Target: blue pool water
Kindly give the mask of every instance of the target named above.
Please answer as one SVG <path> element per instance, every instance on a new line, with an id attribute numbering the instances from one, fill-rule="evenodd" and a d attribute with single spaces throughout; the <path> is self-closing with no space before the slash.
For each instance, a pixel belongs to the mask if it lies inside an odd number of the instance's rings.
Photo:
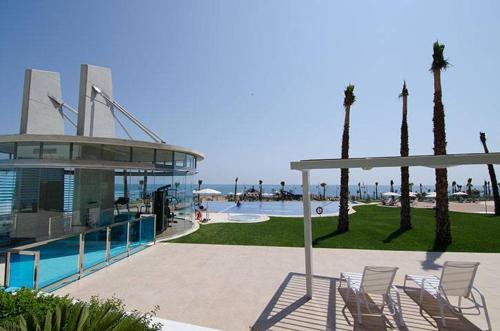
<path id="1" fill-rule="evenodd" d="M 242 202 L 239 207 L 233 202 L 209 201 L 211 202 L 204 202 L 203 206 L 208 208 L 209 212 L 219 212 L 235 214 L 255 214 L 273 216 L 303 216 L 303 206 L 302 201 L 285 201 L 257 202 L 259 201 L 251 202 Z M 326 201 L 311 201 L 311 210 L 312 216 L 318 216 L 316 213 L 316 207 L 323 207 L 323 215 L 328 215 L 337 214 L 339 206 L 338 202 Z"/>
<path id="2" fill-rule="evenodd" d="M 39 287 L 44 288 L 72 276 L 76 276 L 79 272 L 80 238 L 79 234 L 56 240 L 30 248 L 29 251 L 38 252 L 40 257 L 39 266 Z M 102 229 L 96 231 L 85 233 L 83 244 L 83 260 L 84 272 L 89 273 L 95 271 L 96 267 L 106 262 L 106 247 L 107 229 Z M 33 255 L 20 255 L 12 252 L 10 268 L 10 287 L 14 288 L 23 287 L 33 288 L 34 282 L 35 259 Z M 154 221 L 153 217 L 144 218 L 139 222 L 130 223 L 129 242 L 131 255 L 154 241 Z M 109 241 L 110 247 L 110 263 L 114 262 L 127 256 L 127 223 L 113 225 L 110 229 Z"/>

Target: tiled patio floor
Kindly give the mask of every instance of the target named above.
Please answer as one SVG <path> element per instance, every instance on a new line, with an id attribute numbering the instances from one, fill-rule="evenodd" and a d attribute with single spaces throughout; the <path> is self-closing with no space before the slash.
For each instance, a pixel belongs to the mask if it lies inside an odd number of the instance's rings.
<path id="1" fill-rule="evenodd" d="M 485 293 L 494 329 L 500 324 L 500 254 L 403 252 L 330 249 L 313 249 L 315 275 L 313 300 L 305 301 L 304 251 L 300 248 L 174 244 L 158 243 L 157 245 L 58 290 L 57 294 L 69 294 L 78 298 L 87 299 L 94 295 L 105 297 L 115 296 L 123 299 L 128 309 L 151 310 L 156 305 L 160 306 L 158 317 L 224 330 L 248 330 L 252 327 L 256 330 L 380 330 L 385 328 L 385 322 L 378 316 L 365 316 L 363 326 L 356 324 L 349 311 L 355 312 L 351 299 L 343 315 L 345 290 L 337 290 L 339 272 L 344 271 L 361 271 L 364 265 L 390 265 L 400 267 L 394 283 L 402 286 L 405 273 L 439 275 L 442 263 L 447 260 L 477 261 L 481 262 L 475 284 Z M 419 308 L 411 297 L 419 296 L 414 290 L 404 294 L 401 289 L 405 327 L 388 315 L 390 323 L 398 330 L 476 330 L 469 322 L 447 312 L 447 329 L 442 328 L 439 318 L 420 313 Z M 435 302 L 426 299 L 424 307 L 427 312 L 436 315 Z M 484 320 L 474 317 L 471 321 L 484 328 Z"/>

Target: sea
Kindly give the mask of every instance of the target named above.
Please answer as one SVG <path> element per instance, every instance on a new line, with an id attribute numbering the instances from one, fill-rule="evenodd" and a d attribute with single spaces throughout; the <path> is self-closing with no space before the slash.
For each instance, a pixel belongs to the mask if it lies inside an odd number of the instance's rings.
<path id="1" fill-rule="evenodd" d="M 357 185 L 349 185 L 349 194 L 359 196 L 359 188 L 361 189 L 361 195 L 363 199 L 374 198 L 376 189 L 374 185 L 369 185 L 361 184 L 360 187 Z M 235 190 L 235 184 L 208 184 L 203 183 L 201 188 L 211 188 L 220 191 L 223 195 L 234 194 Z M 326 197 L 338 197 L 340 193 L 340 185 L 326 185 Z M 281 185 L 277 184 L 262 184 L 263 193 L 270 193 L 279 192 L 281 189 Z M 303 192 L 301 184 L 285 184 L 285 190 L 297 194 L 302 194 Z M 249 189 L 254 188 L 255 190 L 259 190 L 259 184 L 242 184 L 238 183 L 237 188 L 237 192 L 242 192 Z M 323 188 L 319 184 L 315 185 L 310 185 L 310 193 L 316 195 L 323 195 Z M 379 196 L 381 193 L 390 191 L 390 185 L 378 185 L 377 192 Z M 427 192 L 434 191 L 434 185 L 422 185 L 422 192 Z M 420 187 L 414 184 L 412 192 L 420 192 Z M 393 188 L 395 192 L 400 192 L 400 185 L 394 185 Z"/>

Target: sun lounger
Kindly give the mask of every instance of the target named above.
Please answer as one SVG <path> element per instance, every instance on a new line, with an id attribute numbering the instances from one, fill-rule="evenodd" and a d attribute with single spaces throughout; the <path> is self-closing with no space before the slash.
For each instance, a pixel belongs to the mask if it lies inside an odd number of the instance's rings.
<path id="1" fill-rule="evenodd" d="M 350 290 L 344 306 L 343 311 L 347 308 L 347 301 L 349 301 L 349 295 L 353 292 L 355 296 L 358 321 L 361 325 L 363 323 L 361 309 L 361 305 L 365 305 L 369 313 L 371 313 L 370 306 L 375 306 L 380 312 L 380 316 L 383 317 L 390 323 L 383 313 L 384 307 L 387 305 L 390 311 L 391 315 L 398 315 L 402 325 L 404 325 L 401 310 L 400 298 L 398 289 L 393 285 L 393 281 L 398 268 L 394 267 L 365 266 L 363 273 L 357 273 L 347 272 L 341 273 L 339 288 L 340 289 L 344 281 Z M 382 296 L 382 302 L 379 307 L 370 297 L 370 295 L 378 295 Z M 396 294 L 396 301 L 391 295 L 391 290 Z"/>
<path id="2" fill-rule="evenodd" d="M 422 312 L 422 305 L 424 292 L 428 293 L 438 301 L 442 323 L 446 328 L 446 320 L 444 316 L 444 308 L 447 307 L 457 314 L 462 315 L 473 314 L 480 315 L 480 309 L 483 309 L 488 327 L 488 331 L 492 329 L 484 296 L 477 288 L 473 286 L 474 280 L 479 263 L 473 262 L 454 262 L 448 261 L 444 263 L 441 277 L 431 276 L 406 275 L 404 285 L 405 291 L 407 281 L 413 281 L 420 289 L 420 298 L 419 304 Z M 458 305 L 455 305 L 450 302 L 450 297 L 454 297 L 458 298 Z M 462 304 L 462 299 L 467 300 L 471 305 L 464 307 Z M 477 302 L 474 293 L 480 296 L 481 303 Z M 472 310 L 477 313 L 465 313 L 464 310 Z"/>

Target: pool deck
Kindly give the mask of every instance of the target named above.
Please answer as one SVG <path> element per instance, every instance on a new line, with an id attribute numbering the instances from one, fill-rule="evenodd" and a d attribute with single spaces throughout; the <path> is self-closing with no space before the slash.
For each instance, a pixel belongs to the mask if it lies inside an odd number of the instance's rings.
<path id="1" fill-rule="evenodd" d="M 476 286 L 481 289 L 487 300 L 493 327 L 500 326 L 500 254 L 415 252 L 338 249 L 313 249 L 313 255 L 315 280 L 314 285 L 315 296 L 309 301 L 304 300 L 304 249 L 297 248 L 158 243 L 156 245 L 56 291 L 60 295 L 69 294 L 77 298 L 87 300 L 93 295 L 104 297 L 114 296 L 123 299 L 128 309 L 137 309 L 146 313 L 159 304 L 158 317 L 223 330 L 248 330 L 253 326 L 255 330 L 273 329 L 292 330 L 352 330 L 342 313 L 344 290 L 337 291 L 339 273 L 343 271 L 361 271 L 365 265 L 391 265 L 400 267 L 394 283 L 402 286 L 405 274 L 439 275 L 441 266 L 446 260 L 473 261 L 481 262 L 476 279 Z M 398 325 L 391 317 L 388 317 L 399 330 L 437 330 L 420 315 L 418 307 L 410 297 L 415 297 L 415 292 L 402 293 L 403 315 L 407 326 Z M 457 330 L 476 330 L 468 321 L 459 319 L 446 313 L 450 329 Z M 365 317 L 364 328 L 356 324 L 354 329 L 384 329 L 383 322 L 379 317 Z M 426 309 L 434 315 L 436 310 L 431 301 L 426 301 Z M 473 322 L 484 328 L 484 320 L 475 318 Z M 351 300 L 348 305 L 349 310 L 353 307 Z M 347 313 L 352 324 L 352 316 Z"/>

